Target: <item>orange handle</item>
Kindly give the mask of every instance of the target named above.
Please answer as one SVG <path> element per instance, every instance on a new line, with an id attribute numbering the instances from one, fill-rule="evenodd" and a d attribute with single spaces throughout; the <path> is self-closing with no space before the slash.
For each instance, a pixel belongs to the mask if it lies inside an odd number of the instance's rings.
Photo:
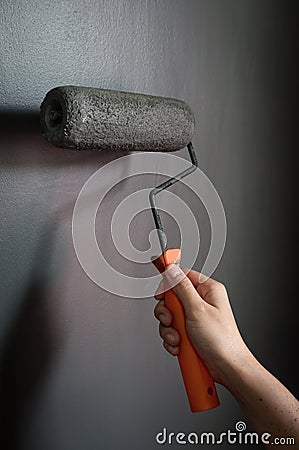
<path id="1" fill-rule="evenodd" d="M 173 327 L 180 333 L 180 351 L 178 356 L 179 364 L 190 406 L 192 412 L 198 412 L 214 408 L 220 405 L 213 379 L 204 363 L 195 350 L 186 332 L 185 319 L 185 314 L 183 306 L 176 294 L 171 289 L 165 293 L 165 305 L 173 313 Z M 168 249 L 163 253 L 164 261 L 166 266 L 172 263 L 179 264 L 181 257 L 181 253 L 180 249 Z"/>

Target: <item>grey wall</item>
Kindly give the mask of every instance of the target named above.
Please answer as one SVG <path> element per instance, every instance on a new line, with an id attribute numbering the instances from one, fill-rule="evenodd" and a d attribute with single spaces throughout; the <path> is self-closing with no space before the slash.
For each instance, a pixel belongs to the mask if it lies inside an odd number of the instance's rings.
<path id="1" fill-rule="evenodd" d="M 227 285 L 239 326 L 248 344 L 260 360 L 295 392 L 297 377 L 294 365 L 296 304 L 292 292 L 295 232 L 294 218 L 295 200 L 294 154 L 296 121 L 294 90 L 295 22 L 292 2 L 235 0 L 183 0 L 15 1 L 1 0 L 1 33 L 0 98 L 1 150 L 1 292 L 0 315 L 1 399 L 4 449 L 41 450 L 154 449 L 154 435 L 164 427 L 171 431 L 224 431 L 244 417 L 234 399 L 220 386 L 221 408 L 193 416 L 188 409 L 176 362 L 163 351 L 152 312 L 155 300 L 137 301 L 114 296 L 99 288 L 86 276 L 76 258 L 71 237 L 72 210 L 80 189 L 91 173 L 116 157 L 107 153 L 83 154 L 53 148 L 40 136 L 37 115 L 40 102 L 51 87 L 64 84 L 77 84 L 178 97 L 189 101 L 198 122 L 194 142 L 202 170 L 210 177 L 222 198 L 228 221 L 227 247 L 215 276 Z M 131 275 L 154 274 L 152 267 L 141 268 L 120 259 L 107 236 L 111 210 L 130 192 L 153 184 L 155 178 L 134 179 L 110 194 L 105 204 L 107 213 L 99 214 L 98 239 L 114 264 Z M 132 234 L 139 249 L 147 247 L 147 233 L 151 228 L 151 218 L 146 215 L 137 219 Z M 180 193 L 197 215 L 204 236 L 209 234 L 209 225 L 199 212 L 198 201 L 177 185 L 175 192 Z M 200 269 L 201 254 L 196 267 Z"/>

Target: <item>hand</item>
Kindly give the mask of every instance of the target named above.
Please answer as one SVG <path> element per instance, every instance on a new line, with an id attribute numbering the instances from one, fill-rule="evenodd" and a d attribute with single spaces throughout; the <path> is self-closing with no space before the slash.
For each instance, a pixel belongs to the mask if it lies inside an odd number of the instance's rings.
<path id="1" fill-rule="evenodd" d="M 170 265 L 164 273 L 162 283 L 167 288 L 168 284 L 178 283 L 172 288 L 184 306 L 186 318 L 186 329 L 189 337 L 197 352 L 204 361 L 215 381 L 226 385 L 225 368 L 239 360 L 244 360 L 251 355 L 242 338 L 237 327 L 230 305 L 226 290 L 222 284 L 195 271 L 181 270 L 177 265 Z M 165 348 L 172 355 L 178 355 L 180 347 L 180 335 L 172 326 L 173 316 L 164 303 L 164 293 L 154 295 L 159 302 L 156 306 L 154 312 L 155 316 L 160 322 L 159 330 Z M 158 292 L 163 290 L 160 284 Z"/>
<path id="2" fill-rule="evenodd" d="M 231 309 L 225 287 L 217 281 L 207 278 L 195 271 L 182 271 L 178 266 L 170 265 L 163 274 L 163 283 L 167 289 L 175 284 L 172 288 L 180 299 L 184 307 L 186 319 L 186 329 L 190 339 L 199 355 L 201 356 L 215 381 L 219 382 L 227 388 L 236 399 L 254 428 L 260 435 L 265 433 L 272 438 L 266 448 L 272 448 L 273 438 L 279 436 L 291 436 L 299 443 L 298 401 L 279 381 L 260 364 L 246 346 L 239 332 Z M 155 308 L 155 315 L 160 322 L 160 334 L 164 342 L 165 348 L 173 355 L 178 355 L 180 347 L 180 335 L 172 326 L 172 314 L 164 305 L 164 294 L 159 293 L 154 296 L 159 301 Z M 276 447 L 284 449 L 284 444 Z M 158 292 L 163 290 L 160 285 Z"/>

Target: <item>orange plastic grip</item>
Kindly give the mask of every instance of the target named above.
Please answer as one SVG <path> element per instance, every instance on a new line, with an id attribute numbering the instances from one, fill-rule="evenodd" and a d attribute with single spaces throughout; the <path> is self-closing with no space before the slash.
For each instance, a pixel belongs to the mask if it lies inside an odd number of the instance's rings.
<path id="1" fill-rule="evenodd" d="M 185 314 L 183 306 L 176 294 L 171 290 L 165 292 L 165 305 L 173 313 L 173 327 L 180 333 L 180 351 L 178 356 L 179 364 L 190 406 L 192 412 L 198 412 L 214 408 L 220 405 L 213 379 L 204 363 L 195 350 L 186 332 L 185 319 Z M 181 257 L 181 249 L 168 249 L 163 253 L 164 261 L 166 266 L 172 263 L 179 264 Z"/>

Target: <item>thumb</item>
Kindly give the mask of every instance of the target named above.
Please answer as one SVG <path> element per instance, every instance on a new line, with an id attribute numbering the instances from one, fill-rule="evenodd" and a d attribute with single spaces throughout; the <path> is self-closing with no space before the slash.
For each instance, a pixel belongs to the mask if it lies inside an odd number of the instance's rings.
<path id="1" fill-rule="evenodd" d="M 186 318 L 190 320 L 194 320 L 198 318 L 198 312 L 203 309 L 204 304 L 204 300 L 200 296 L 190 280 L 181 269 L 178 265 L 174 264 L 169 264 L 166 268 L 165 272 L 163 274 L 170 289 L 174 291 L 181 301 L 183 305 L 185 310 Z"/>

